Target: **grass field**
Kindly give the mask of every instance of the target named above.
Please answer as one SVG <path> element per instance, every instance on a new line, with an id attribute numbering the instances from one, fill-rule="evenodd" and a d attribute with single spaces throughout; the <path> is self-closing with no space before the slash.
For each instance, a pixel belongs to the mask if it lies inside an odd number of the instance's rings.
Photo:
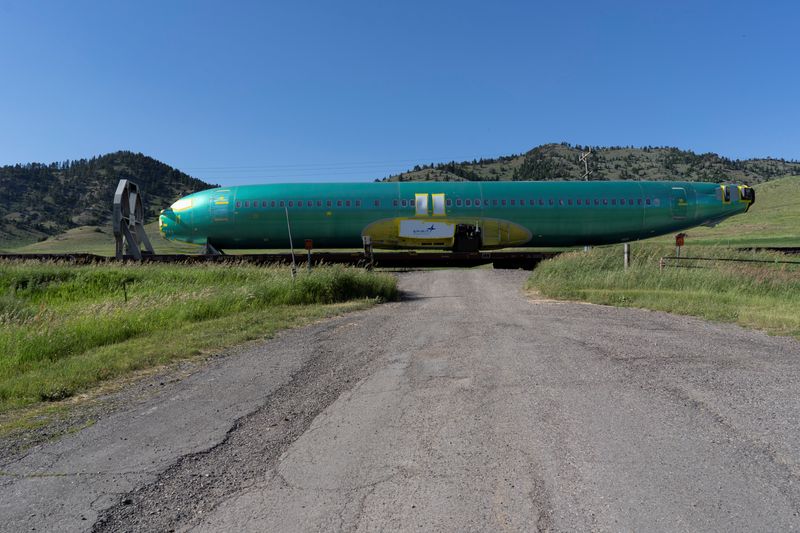
<path id="1" fill-rule="evenodd" d="M 528 280 L 528 288 L 548 297 L 620 306 L 645 308 L 701 317 L 713 320 L 731 322 L 776 334 L 800 337 L 800 259 L 775 253 L 738 252 L 721 247 L 693 247 L 690 252 L 691 256 L 704 257 L 797 261 L 794 265 L 771 263 L 698 262 L 693 265 L 704 268 L 677 268 L 672 266 L 659 270 L 659 257 L 671 255 L 675 250 L 669 246 L 634 244 L 632 248 L 632 264 L 628 271 L 623 270 L 621 245 L 597 248 L 587 252 L 571 252 L 541 263 Z"/>
<path id="2" fill-rule="evenodd" d="M 154 265 L 86 266 L 0 262 L 0 412 L 37 403 L 60 400 L 127 373 L 229 346 L 251 339 L 271 336 L 275 331 L 397 297 L 395 277 L 352 268 L 328 267 L 315 269 L 312 273 L 301 272 L 294 283 L 287 268 L 243 266 L 174 266 Z"/>
<path id="3" fill-rule="evenodd" d="M 115 241 L 111 226 L 82 226 L 70 230 L 42 241 L 15 248 L 4 248 L 8 251 L 19 253 L 89 253 L 108 256 L 113 256 L 115 252 Z M 157 221 L 144 226 L 145 230 L 156 253 L 163 254 L 170 254 L 201 253 L 203 249 L 201 246 L 165 240 L 158 231 Z"/>

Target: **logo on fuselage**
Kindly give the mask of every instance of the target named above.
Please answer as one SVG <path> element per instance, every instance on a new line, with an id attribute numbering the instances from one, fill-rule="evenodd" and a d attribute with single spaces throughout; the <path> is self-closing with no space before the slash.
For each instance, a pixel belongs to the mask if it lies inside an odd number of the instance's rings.
<path id="1" fill-rule="evenodd" d="M 419 229 L 413 229 L 413 233 L 416 234 L 429 234 L 436 230 L 436 226 L 437 225 L 433 224 L 428 227 Z"/>

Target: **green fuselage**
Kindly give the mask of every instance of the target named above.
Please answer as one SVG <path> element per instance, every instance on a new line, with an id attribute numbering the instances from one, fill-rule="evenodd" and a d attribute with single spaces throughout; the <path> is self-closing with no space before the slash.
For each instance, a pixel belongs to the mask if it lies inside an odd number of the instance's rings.
<path id="1" fill-rule="evenodd" d="M 284 248 L 289 247 L 289 227 L 295 246 L 310 238 L 316 248 L 350 248 L 362 246 L 362 236 L 369 235 L 375 247 L 392 248 L 416 247 L 452 248 L 464 228 L 475 230 L 481 250 L 511 246 L 556 246 L 595 245 L 631 241 L 682 230 L 697 225 L 713 223 L 747 210 L 754 199 L 750 187 L 707 183 L 626 181 L 622 182 L 429 182 L 248 185 L 208 190 L 186 196 L 161 213 L 160 228 L 165 238 L 229 249 Z"/>

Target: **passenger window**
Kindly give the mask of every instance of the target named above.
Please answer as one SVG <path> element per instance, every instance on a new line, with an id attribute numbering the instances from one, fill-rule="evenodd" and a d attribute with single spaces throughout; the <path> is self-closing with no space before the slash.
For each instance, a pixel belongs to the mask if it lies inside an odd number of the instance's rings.
<path id="1" fill-rule="evenodd" d="M 540 198 L 538 202 L 540 206 L 544 206 L 544 199 L 542 199 Z"/>
<path id="2" fill-rule="evenodd" d="M 293 201 L 289 201 L 288 203 L 288 207 L 292 207 L 294 206 L 294 202 Z"/>
<path id="3" fill-rule="evenodd" d="M 355 207 L 361 207 L 361 200 L 355 200 Z"/>
<path id="4" fill-rule="evenodd" d="M 579 199 L 577 199 L 577 204 L 578 206 L 582 205 L 582 201 L 579 197 Z"/>
<path id="5" fill-rule="evenodd" d="M 322 200 L 317 200 L 316 202 L 316 206 L 318 207 L 322 207 Z"/>
<path id="6" fill-rule="evenodd" d="M 506 206 L 507 204 L 507 200 L 505 199 L 501 199 L 501 204 L 502 206 Z"/>
<path id="7" fill-rule="evenodd" d="M 270 206 L 273 208 L 276 207 L 276 203 L 274 200 L 270 202 Z"/>
<path id="8" fill-rule="evenodd" d="M 306 205 L 308 206 L 306 207 L 313 207 L 313 201 L 309 200 Z"/>
<path id="9" fill-rule="evenodd" d="M 297 202 L 297 206 L 298 208 L 302 208 L 303 206 L 303 201 L 301 200 Z"/>
<path id="10" fill-rule="evenodd" d="M 379 199 L 375 199 L 374 202 L 374 207 L 378 208 L 382 205 L 381 204 Z"/>
<path id="11" fill-rule="evenodd" d="M 564 205 L 564 201 L 563 199 L 559 199 L 558 204 L 559 202 L 559 206 L 563 206 Z"/>
<path id="12" fill-rule="evenodd" d="M 628 204 L 632 206 L 633 204 L 634 206 L 634 201 L 633 199 L 629 199 L 628 202 Z"/>
<path id="13" fill-rule="evenodd" d="M 240 209 L 242 204 L 241 201 L 237 201 L 236 203 L 236 207 Z"/>
<path id="14" fill-rule="evenodd" d="M 493 199 L 492 201 L 492 205 L 495 206 L 499 205 L 498 204 L 498 200 L 497 199 Z"/>
<path id="15" fill-rule="evenodd" d="M 466 199 L 465 202 L 465 206 L 467 207 L 471 207 L 472 204 L 471 199 Z"/>
<path id="16" fill-rule="evenodd" d="M 351 200 L 346 200 L 345 202 L 345 206 L 347 207 L 351 207 Z"/>
<path id="17" fill-rule="evenodd" d="M 285 201 L 281 200 L 279 203 L 280 208 L 281 207 L 285 207 Z"/>
<path id="18" fill-rule="evenodd" d="M 337 200 L 337 204 L 336 202 L 337 207 L 342 207 L 343 203 L 342 200 Z"/>
<path id="19" fill-rule="evenodd" d="M 642 199 L 640 198 L 637 199 L 637 204 L 640 205 L 642 205 Z"/>
<path id="20" fill-rule="evenodd" d="M 446 205 L 447 207 L 451 207 L 452 205 L 452 200 L 448 198 L 447 200 L 446 198 Z"/>
<path id="21" fill-rule="evenodd" d="M 573 201 L 572 199 L 568 199 L 568 205 L 572 206 L 573 205 Z"/>
<path id="22" fill-rule="evenodd" d="M 393 202 L 393 207 L 398 207 L 399 201 L 396 199 L 394 199 Z"/>
<path id="23" fill-rule="evenodd" d="M 611 205 L 616 205 L 616 199 L 612 199 L 611 201 Z"/>
<path id="24" fill-rule="evenodd" d="M 519 201 L 519 205 L 521 206 L 525 206 L 525 199 L 520 199 Z"/>
<path id="25" fill-rule="evenodd" d="M 460 199 L 456 199 L 456 205 L 458 206 L 462 206 L 462 199 L 458 198 Z"/>
<path id="26" fill-rule="evenodd" d="M 406 199 L 402 199 L 401 202 L 401 206 L 403 207 L 407 207 L 407 201 Z"/>
<path id="27" fill-rule="evenodd" d="M 510 201 L 510 205 L 513 206 L 515 206 L 516 202 L 515 199 L 511 199 Z"/>
<path id="28" fill-rule="evenodd" d="M 550 206 L 554 206 L 555 202 L 554 203 L 554 199 L 550 198 L 552 199 L 549 199 L 549 204 Z"/>
<path id="29" fill-rule="evenodd" d="M 481 204 L 481 200 L 479 199 L 475 199 L 474 201 L 474 205 L 477 207 L 479 207 Z"/>
<path id="30" fill-rule="evenodd" d="M 245 208 L 249 208 L 250 207 L 250 203 L 249 201 L 245 201 L 244 206 Z"/>
<path id="31" fill-rule="evenodd" d="M 647 205 L 651 205 L 651 200 L 649 197 L 645 199 L 646 206 Z"/>
<path id="32" fill-rule="evenodd" d="M 602 201 L 603 205 L 608 205 L 608 199 L 604 198 Z"/>
<path id="33" fill-rule="evenodd" d="M 332 200 L 326 200 L 326 206 L 330 208 L 331 206 L 332 208 Z"/>

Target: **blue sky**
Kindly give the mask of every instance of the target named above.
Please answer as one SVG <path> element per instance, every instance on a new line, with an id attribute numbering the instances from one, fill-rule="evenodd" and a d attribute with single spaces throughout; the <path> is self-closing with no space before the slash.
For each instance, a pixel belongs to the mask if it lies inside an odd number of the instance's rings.
<path id="1" fill-rule="evenodd" d="M 739 158 L 769 156 L 800 159 L 800 2 L 636 2 L 435 2 L 372 2 L 26 1 L 0 1 L 0 164 L 82 158 L 122 149 L 140 151 L 208 181 L 225 184 L 291 181 L 347 181 L 379 178 L 424 163 L 521 153 L 541 143 L 565 141 L 585 145 L 667 145 Z"/>

